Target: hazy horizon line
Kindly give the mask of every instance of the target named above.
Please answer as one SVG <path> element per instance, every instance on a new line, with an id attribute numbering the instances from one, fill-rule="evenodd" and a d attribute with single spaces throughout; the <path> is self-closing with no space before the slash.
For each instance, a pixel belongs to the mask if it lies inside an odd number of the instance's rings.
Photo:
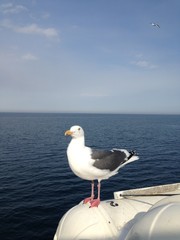
<path id="1" fill-rule="evenodd" d="M 83 111 L 51 111 L 0 111 L 0 114 L 97 114 L 101 115 L 105 114 L 114 115 L 146 115 L 180 115 L 180 113 L 166 113 L 148 112 L 95 112 L 91 111 L 87 112 Z"/>

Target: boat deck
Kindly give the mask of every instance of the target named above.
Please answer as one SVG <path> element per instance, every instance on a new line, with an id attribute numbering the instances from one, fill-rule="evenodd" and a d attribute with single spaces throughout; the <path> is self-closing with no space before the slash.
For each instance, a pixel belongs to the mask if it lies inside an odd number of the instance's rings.
<path id="1" fill-rule="evenodd" d="M 180 183 L 175 183 L 177 184 L 172 184 L 129 190 L 114 192 L 114 199 L 103 201 L 99 204 L 98 208 L 88 208 L 91 206 L 88 204 L 84 204 L 82 202 L 73 208 L 68 211 L 61 220 L 58 227 L 55 235 L 54 240 L 65 239 L 76 239 L 117 240 L 126 240 L 128 234 L 134 225 L 140 221 L 146 214 L 150 209 L 157 208 L 158 204 L 160 205 L 173 202 L 178 204 L 178 208 L 177 211 L 180 211 Z"/>

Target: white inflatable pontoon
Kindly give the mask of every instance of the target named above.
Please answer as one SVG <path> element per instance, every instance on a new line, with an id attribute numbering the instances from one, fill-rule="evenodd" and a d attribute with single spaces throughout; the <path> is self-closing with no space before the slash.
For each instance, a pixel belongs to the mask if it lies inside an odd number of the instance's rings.
<path id="1" fill-rule="evenodd" d="M 83 204 L 82 202 L 68 211 L 61 219 L 54 237 L 54 240 L 180 240 L 180 183 L 164 185 L 159 186 L 137 189 L 122 191 L 114 193 L 114 199 L 101 202 L 98 208 L 89 208 L 89 204 Z"/>

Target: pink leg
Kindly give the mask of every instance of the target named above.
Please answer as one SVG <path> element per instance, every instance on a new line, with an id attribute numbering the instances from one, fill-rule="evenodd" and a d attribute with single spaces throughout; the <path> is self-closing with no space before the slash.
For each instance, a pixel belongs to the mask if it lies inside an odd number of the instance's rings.
<path id="1" fill-rule="evenodd" d="M 92 181 L 91 186 L 91 196 L 87 198 L 84 199 L 83 202 L 85 204 L 89 202 L 93 201 L 94 197 L 94 181 Z"/>
<path id="2" fill-rule="evenodd" d="M 100 203 L 100 196 L 101 184 L 99 180 L 98 182 L 98 186 L 97 184 L 98 190 L 98 198 L 93 200 L 90 202 L 91 204 L 90 208 L 91 207 L 98 207 Z"/>

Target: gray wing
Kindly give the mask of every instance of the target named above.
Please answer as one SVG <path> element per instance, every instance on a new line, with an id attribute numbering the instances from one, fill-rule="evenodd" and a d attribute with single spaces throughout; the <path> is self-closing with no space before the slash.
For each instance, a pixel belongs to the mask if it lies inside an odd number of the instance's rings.
<path id="1" fill-rule="evenodd" d="M 126 155 L 125 152 L 124 152 L 120 150 L 113 150 L 109 151 L 97 150 L 92 150 L 91 157 L 91 158 L 95 160 L 94 164 L 92 165 L 95 167 L 102 170 L 109 169 L 107 170 L 113 171 L 128 160 Z"/>

